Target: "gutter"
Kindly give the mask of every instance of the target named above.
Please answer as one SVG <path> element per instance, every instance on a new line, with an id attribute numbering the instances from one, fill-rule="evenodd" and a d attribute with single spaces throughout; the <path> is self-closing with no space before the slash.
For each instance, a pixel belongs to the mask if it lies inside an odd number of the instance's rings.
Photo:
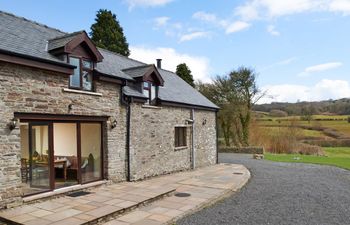
<path id="1" fill-rule="evenodd" d="M 160 101 L 161 105 L 168 106 L 178 107 L 187 108 L 202 110 L 211 111 L 217 111 L 221 108 L 217 107 L 210 107 L 198 105 L 186 103 L 178 102 L 163 100 L 160 98 L 159 98 L 161 102 Z"/>
<path id="2" fill-rule="evenodd" d="M 23 58 L 36 61 L 50 64 L 64 67 L 72 69 L 74 69 L 77 67 L 75 66 L 67 63 L 51 60 L 42 58 L 29 55 L 27 55 L 10 51 L 4 50 L 5 49 L 0 49 L 0 53 L 1 53 L 12 56 Z"/>

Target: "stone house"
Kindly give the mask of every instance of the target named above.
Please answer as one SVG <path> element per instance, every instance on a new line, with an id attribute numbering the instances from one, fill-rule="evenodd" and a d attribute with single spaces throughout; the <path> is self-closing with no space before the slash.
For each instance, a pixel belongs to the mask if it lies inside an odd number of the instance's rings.
<path id="1" fill-rule="evenodd" d="M 160 59 L 156 65 L 149 65 L 97 47 L 91 41 L 85 31 L 68 33 L 4 12 L 0 12 L 0 201 L 0 208 L 7 207 L 20 203 L 31 197 L 58 193 L 105 182 L 133 181 L 153 176 L 215 164 L 217 160 L 217 142 L 216 113 L 219 108 L 172 72 L 162 69 Z"/>

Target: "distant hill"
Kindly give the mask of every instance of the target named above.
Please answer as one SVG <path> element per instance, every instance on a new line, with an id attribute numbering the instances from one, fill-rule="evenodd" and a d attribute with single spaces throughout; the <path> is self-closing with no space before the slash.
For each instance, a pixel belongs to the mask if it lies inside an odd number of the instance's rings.
<path id="1" fill-rule="evenodd" d="M 317 114 L 341 115 L 350 115 L 350 98 L 342 98 L 344 99 L 333 100 L 329 100 L 314 102 L 303 102 L 291 103 L 275 102 L 268 104 L 255 105 L 253 109 L 256 111 L 265 112 L 269 113 L 273 110 L 280 110 L 285 112 L 289 115 L 294 115 Z"/>

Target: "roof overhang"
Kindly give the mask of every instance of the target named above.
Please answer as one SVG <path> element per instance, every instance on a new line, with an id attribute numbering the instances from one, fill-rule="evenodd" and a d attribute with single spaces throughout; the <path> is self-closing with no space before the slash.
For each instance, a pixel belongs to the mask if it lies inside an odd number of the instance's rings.
<path id="1" fill-rule="evenodd" d="M 143 77 L 143 81 L 146 81 L 153 76 L 154 77 L 153 79 L 158 86 L 162 86 L 164 85 L 164 81 L 158 70 L 155 66 L 156 65 L 152 65 L 149 70 L 145 73 Z"/>
<path id="2" fill-rule="evenodd" d="M 75 66 L 66 63 L 55 61 L 45 59 L 17 53 L 7 51 L 0 49 L 0 61 L 10 63 L 36 68 L 60 73 L 64 75 L 70 75 L 74 73 L 74 70 Z"/>
<path id="3" fill-rule="evenodd" d="M 152 65 L 146 65 L 134 67 L 127 68 L 121 71 L 132 77 L 137 81 L 139 82 L 144 81 L 150 81 L 154 82 L 157 86 L 162 86 L 164 85 L 164 81 L 158 70 L 153 63 Z"/>
<path id="4" fill-rule="evenodd" d="M 54 54 L 54 53 L 58 53 L 62 52 L 70 54 L 74 52 L 74 49 L 80 45 L 84 45 L 84 47 L 91 55 L 95 62 L 101 62 L 103 58 L 102 54 L 99 52 L 97 48 L 84 30 L 76 33 L 70 34 L 50 40 L 49 41 L 49 51 Z M 60 41 L 61 39 L 62 41 L 62 46 L 60 45 L 54 47 L 56 48 L 50 48 L 50 44 L 54 42 Z M 69 38 L 68 41 L 64 39 L 68 38 Z"/>

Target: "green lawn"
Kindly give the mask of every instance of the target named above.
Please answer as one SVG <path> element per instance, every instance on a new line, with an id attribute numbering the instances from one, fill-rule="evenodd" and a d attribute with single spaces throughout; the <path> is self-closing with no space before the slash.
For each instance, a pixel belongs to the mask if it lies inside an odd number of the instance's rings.
<path id="1" fill-rule="evenodd" d="M 320 164 L 331 165 L 350 170 L 350 147 L 338 147 L 334 148 L 324 148 L 324 150 L 326 154 L 326 156 L 315 156 L 295 154 L 277 154 L 265 153 L 265 159 L 273 161 L 282 162 L 292 162 L 307 163 Z M 299 157 L 299 160 L 294 159 Z"/>

